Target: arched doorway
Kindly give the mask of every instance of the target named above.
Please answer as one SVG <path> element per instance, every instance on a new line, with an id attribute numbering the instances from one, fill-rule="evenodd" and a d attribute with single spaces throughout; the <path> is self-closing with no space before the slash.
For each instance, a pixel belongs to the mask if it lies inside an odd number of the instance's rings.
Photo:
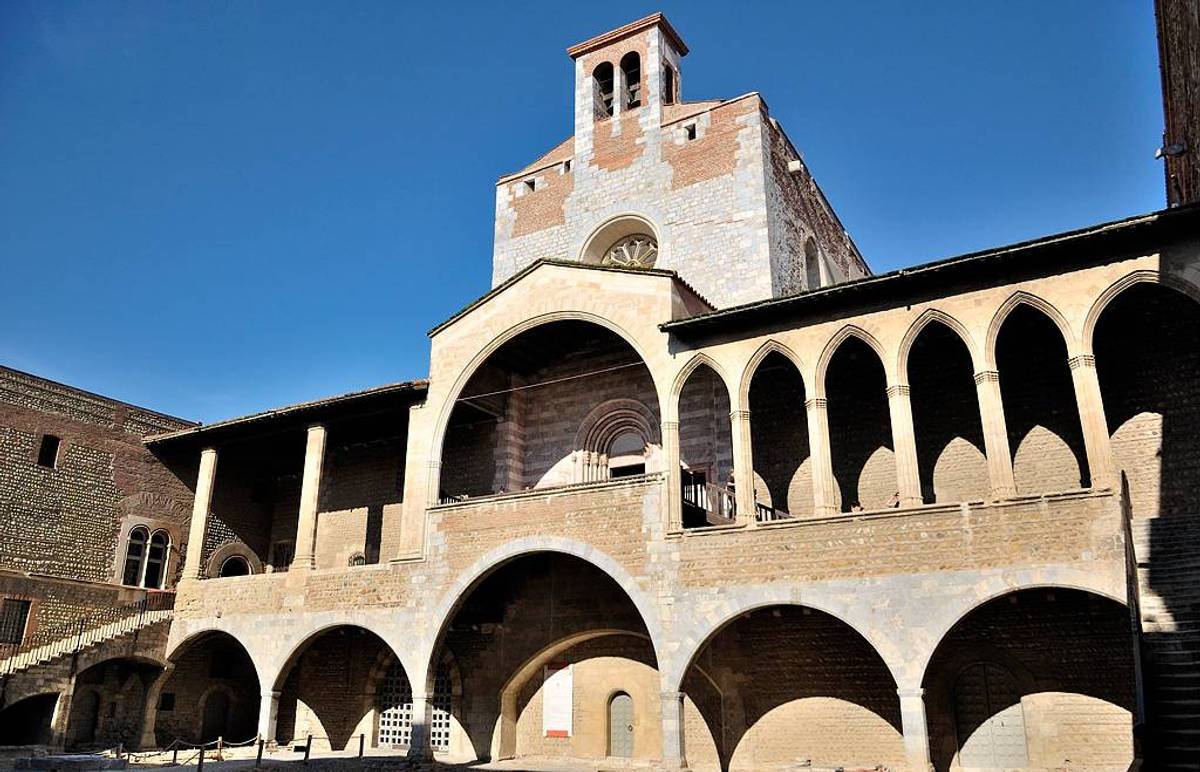
<path id="1" fill-rule="evenodd" d="M 732 523 L 736 520 L 730 397 L 724 381 L 711 366 L 702 362 L 692 370 L 681 388 L 678 399 L 680 460 L 682 467 L 682 524 L 685 529 Z M 754 480 L 745 480 L 742 484 L 753 486 Z"/>
<path id="2" fill-rule="evenodd" d="M 887 393 L 886 375 L 878 354 L 870 344 L 856 335 L 848 335 L 838 346 L 830 358 L 825 374 L 832 471 L 841 496 L 840 511 L 847 512 L 899 506 L 899 495 Z"/>
<path id="3" fill-rule="evenodd" d="M 203 699 L 202 708 L 202 726 L 200 734 L 200 742 L 211 742 L 216 739 L 229 736 L 231 728 L 231 709 L 232 703 L 229 693 L 219 687 L 212 691 Z"/>
<path id="4" fill-rule="evenodd" d="M 534 327 L 505 342 L 474 370 L 453 404 L 442 441 L 439 501 L 458 501 L 474 497 L 602 480 L 661 470 L 660 416 L 655 385 L 647 367 L 629 343 L 605 326 L 578 320 L 561 320 Z"/>
<path id="5" fill-rule="evenodd" d="M 988 771 L 1013 768 L 1125 768 L 1132 759 L 1133 667 L 1127 608 L 1116 601 L 1076 589 L 1046 587 L 1015 591 L 989 601 L 969 612 L 945 635 L 929 661 L 923 681 L 932 760 L 937 771 L 963 767 Z"/>
<path id="6" fill-rule="evenodd" d="M 143 736 L 147 694 L 164 670 L 158 663 L 132 658 L 114 658 L 97 663 L 80 671 L 74 678 L 74 697 L 71 701 L 68 722 L 68 746 L 82 748 L 94 745 L 109 747 L 121 746 L 132 749 L 139 747 Z"/>
<path id="7" fill-rule="evenodd" d="M 73 748 L 81 748 L 96 744 L 100 718 L 101 700 L 99 691 L 94 688 L 77 688 L 71 704 L 71 714 L 68 725 L 68 745 Z"/>
<path id="8" fill-rule="evenodd" d="M 261 689 L 256 668 L 247 651 L 237 639 L 224 632 L 210 631 L 198 635 L 185 642 L 172 654 L 170 671 L 159 686 L 154 723 L 155 743 L 164 748 L 177 739 L 189 743 L 211 742 L 219 736 L 230 742 L 243 742 L 256 737 Z"/>
<path id="9" fill-rule="evenodd" d="M 381 747 L 407 747 L 411 738 L 412 691 L 408 677 L 397 656 L 382 638 L 365 628 L 349 625 L 339 625 L 312 634 L 296 647 L 281 670 L 274 687 L 280 691 L 276 738 L 280 744 L 303 742 L 309 735 L 314 737 L 313 747 L 319 750 L 340 751 L 358 744 L 360 736 L 365 744 Z"/>
<path id="10" fill-rule="evenodd" d="M 902 766 L 906 764 L 901 731 L 899 699 L 891 672 L 873 646 L 850 626 L 830 614 L 808 607 L 779 604 L 742 613 L 713 632 L 692 658 L 681 688 L 699 716 L 685 725 L 686 755 L 690 769 L 708 771 L 778 769 L 804 764 L 824 768 L 869 768 Z"/>
<path id="11" fill-rule="evenodd" d="M 629 596 L 609 574 L 579 557 L 555 552 L 535 552 L 512 559 L 487 572 L 461 596 L 440 635 L 436 660 L 455 659 L 461 679 L 460 724 L 450 741 L 450 755 L 486 760 L 531 757 L 567 759 L 603 759 L 610 752 L 609 712 L 611 696 L 621 691 L 632 701 L 634 717 L 630 751 L 635 758 L 654 759 L 661 752 L 660 683 L 655 653 L 645 624 Z"/>
<path id="12" fill-rule="evenodd" d="M 610 698 L 608 706 L 608 750 L 607 755 L 611 757 L 628 758 L 633 756 L 634 735 L 635 729 L 634 723 L 635 715 L 633 699 L 627 692 L 622 691 L 616 693 Z"/>

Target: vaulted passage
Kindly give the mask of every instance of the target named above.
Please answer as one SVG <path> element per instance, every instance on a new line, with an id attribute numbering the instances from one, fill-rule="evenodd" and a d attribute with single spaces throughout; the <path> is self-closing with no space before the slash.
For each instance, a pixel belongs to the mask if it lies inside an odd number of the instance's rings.
<path id="1" fill-rule="evenodd" d="M 756 370 L 749 387 L 749 407 L 751 415 L 752 452 L 756 474 L 755 491 L 757 503 L 769 511 L 770 519 L 785 516 L 811 513 L 813 498 L 807 415 L 805 407 L 806 393 L 803 379 L 793 363 L 777 351 L 765 356 Z"/>
<path id="2" fill-rule="evenodd" d="M 734 483 L 729 393 L 722 379 L 710 366 L 700 364 L 689 376 L 680 393 L 679 402 L 680 457 L 682 466 L 683 508 L 683 526 L 688 528 L 732 522 L 736 514 L 732 487 Z M 743 484 L 754 484 L 750 479 Z"/>
<path id="3" fill-rule="evenodd" d="M 923 684 L 933 763 L 938 771 L 964 766 L 975 769 L 1040 768 L 1125 769 L 1132 759 L 1133 666 L 1128 613 L 1122 604 L 1078 590 L 1051 588 L 1018 591 L 985 603 L 963 618 L 942 640 L 928 666 Z"/>
<path id="4" fill-rule="evenodd" d="M 12 746 L 19 745 L 49 744 L 52 739 L 52 723 L 56 706 L 59 700 L 59 693 L 48 693 L 25 698 L 3 708 L 0 712 L 0 745 Z"/>
<path id="5" fill-rule="evenodd" d="M 857 337 L 851 336 L 841 343 L 828 364 L 825 387 L 828 403 L 831 457 L 835 482 L 840 492 L 840 508 L 842 512 L 898 506 L 899 502 L 895 460 L 886 390 L 886 379 L 882 364 L 869 345 Z"/>
<path id="6" fill-rule="evenodd" d="M 629 696 L 632 720 L 616 728 L 618 747 L 643 760 L 661 757 L 660 682 L 654 651 L 646 628 L 635 606 L 617 583 L 604 572 L 580 558 L 554 553 L 535 553 L 508 562 L 481 580 L 463 599 L 441 637 L 436 662 L 455 661 L 461 677 L 461 708 L 446 751 L 451 759 L 531 757 L 604 759 L 614 738 L 609 731 L 609 700 L 619 692 Z"/>
<path id="7" fill-rule="evenodd" d="M 742 615 L 711 638 L 694 660 L 684 679 L 684 691 L 699 715 L 686 711 L 685 746 L 689 767 L 697 771 L 781 769 L 796 765 L 826 768 L 892 766 L 905 764 L 896 685 L 886 665 L 867 641 L 836 617 L 806 607 L 776 606 Z"/>
<path id="8" fill-rule="evenodd" d="M 524 333 L 500 347 L 472 374 L 454 405 L 443 442 L 440 500 L 461 500 L 469 497 L 611 479 L 660 469 L 660 418 L 655 389 L 649 371 L 633 349 L 618 335 L 598 325 L 576 321 L 549 323 Z"/>
<path id="9" fill-rule="evenodd" d="M 220 737 L 232 742 L 245 742 L 257 735 L 257 720 L 261 690 L 254 664 L 245 649 L 236 639 L 224 633 L 213 632 L 201 635 L 186 644 L 171 659 L 173 666 L 159 692 L 154 729 L 158 747 L 166 747 L 177 739 L 190 743 L 212 742 Z"/>
<path id="10" fill-rule="evenodd" d="M 996 358 L 1017 492 L 1024 494 L 1054 492 L 1088 487 L 1090 482 L 1079 414 L 1063 334 L 1049 317 L 1029 305 L 1021 304 L 1010 313 L 1003 323 L 996 339 Z"/>
<path id="11" fill-rule="evenodd" d="M 141 742 L 148 696 L 153 685 L 163 671 L 158 665 L 131 659 L 114 659 L 99 663 L 82 671 L 76 676 L 66 731 L 66 745 L 68 749 L 84 750 L 98 748 L 110 748 L 120 744 L 127 748 L 137 748 Z"/>
<path id="12" fill-rule="evenodd" d="M 907 365 L 922 496 L 925 503 L 972 501 L 984 500 L 988 495 L 989 483 L 980 415 L 970 354 L 963 340 L 945 324 L 933 320 L 923 328 L 913 343 Z"/>
<path id="13" fill-rule="evenodd" d="M 412 700 L 408 679 L 393 652 L 380 637 L 364 629 L 351 626 L 339 626 L 316 634 L 301 645 L 282 672 L 276 688 L 280 691 L 276 738 L 282 744 L 304 744 L 310 735 L 316 750 L 340 750 L 357 747 L 361 737 L 364 747 L 387 746 L 407 746 Z"/>

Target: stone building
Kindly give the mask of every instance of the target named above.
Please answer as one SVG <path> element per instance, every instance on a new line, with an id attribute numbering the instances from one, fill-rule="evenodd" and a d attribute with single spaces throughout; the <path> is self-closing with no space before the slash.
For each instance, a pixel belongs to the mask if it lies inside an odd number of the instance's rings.
<path id="1" fill-rule="evenodd" d="M 418 760 L 516 759 L 522 769 L 565 757 L 699 770 L 813 768 L 1126 770 L 1137 753 L 1159 768 L 1195 769 L 1200 760 L 1198 673 L 1200 474 L 1200 206 L 1184 206 L 881 275 L 871 275 L 785 134 L 756 93 L 730 100 L 684 101 L 683 40 L 657 13 L 568 49 L 575 71 L 575 135 L 524 170 L 498 181 L 493 289 L 430 331 L 430 377 L 202 426 L 165 427 L 144 442 L 159 463 L 194 490 L 182 570 L 167 636 L 145 695 L 141 742 L 312 738 L 316 749 L 399 748 Z"/>
<path id="2" fill-rule="evenodd" d="M 139 740 L 145 694 L 157 674 L 146 662 L 163 655 L 173 589 L 183 567 L 182 554 L 190 517 L 192 490 L 142 446 L 143 436 L 188 427 L 192 423 L 0 366 L 0 680 L 0 743 L 50 739 L 52 729 L 75 743 Z M 58 705 L 58 694 L 76 695 L 76 724 L 68 726 L 69 698 Z"/>

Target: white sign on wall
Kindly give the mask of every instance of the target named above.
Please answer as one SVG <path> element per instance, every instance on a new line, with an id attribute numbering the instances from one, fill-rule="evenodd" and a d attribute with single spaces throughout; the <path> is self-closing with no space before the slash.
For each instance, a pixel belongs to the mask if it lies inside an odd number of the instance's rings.
<path id="1" fill-rule="evenodd" d="M 572 666 L 567 663 L 552 663 L 544 667 L 544 677 L 542 690 L 543 700 L 543 708 L 542 712 L 544 737 L 570 737 L 572 733 L 573 688 Z"/>

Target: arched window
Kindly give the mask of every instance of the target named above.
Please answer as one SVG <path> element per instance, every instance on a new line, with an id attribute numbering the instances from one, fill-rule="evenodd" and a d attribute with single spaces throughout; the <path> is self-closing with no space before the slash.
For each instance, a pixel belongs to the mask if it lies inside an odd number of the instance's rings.
<path id="1" fill-rule="evenodd" d="M 662 94 L 662 104 L 667 105 L 674 104 L 676 97 L 676 79 L 674 67 L 664 61 L 663 67 Z"/>
<path id="2" fill-rule="evenodd" d="M 238 555 L 234 555 L 225 559 L 222 563 L 219 573 L 219 577 L 226 577 L 245 576 L 251 573 L 249 564 L 245 557 Z"/>
<path id="3" fill-rule="evenodd" d="M 169 553 L 170 539 L 169 534 L 164 530 L 156 530 L 152 535 L 145 526 L 137 526 L 130 531 L 127 542 L 126 557 L 121 584 L 152 589 L 161 589 L 165 578 Z"/>
<path id="4" fill-rule="evenodd" d="M 632 109 L 641 106 L 641 96 L 640 81 L 641 77 L 640 64 L 640 56 L 635 52 L 629 52 L 620 61 L 620 67 L 622 74 L 623 98 L 622 104 L 624 108 Z"/>
<path id="5" fill-rule="evenodd" d="M 169 553 L 169 536 L 163 529 L 154 532 L 151 536 L 145 564 L 142 586 L 151 589 L 161 589 L 165 578 L 167 561 Z"/>
<path id="6" fill-rule="evenodd" d="M 146 559 L 147 544 L 149 540 L 149 532 L 147 528 L 139 526 L 131 530 L 128 536 L 126 554 L 122 584 L 132 586 L 141 586 Z"/>
<path id="7" fill-rule="evenodd" d="M 641 433 L 634 431 L 624 431 L 611 442 L 607 452 L 610 477 L 615 478 L 644 474 L 646 470 L 645 456 L 647 444 L 647 440 Z"/>
<path id="8" fill-rule="evenodd" d="M 610 62 L 602 62 L 593 71 L 595 115 L 597 119 L 601 119 L 612 116 L 614 111 L 613 97 L 614 93 L 614 68 Z"/>

